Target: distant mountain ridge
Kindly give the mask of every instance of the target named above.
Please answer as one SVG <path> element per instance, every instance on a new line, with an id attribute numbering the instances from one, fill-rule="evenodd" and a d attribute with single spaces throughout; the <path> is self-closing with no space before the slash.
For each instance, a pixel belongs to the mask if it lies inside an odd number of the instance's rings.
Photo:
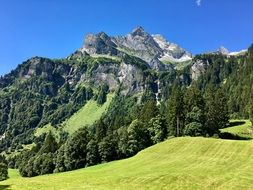
<path id="1" fill-rule="evenodd" d="M 116 56 L 123 52 L 129 53 L 144 60 L 153 68 L 160 70 L 160 69 L 169 66 L 163 63 L 166 62 L 180 62 L 192 60 L 192 54 L 182 48 L 178 45 L 173 43 L 168 42 L 163 36 L 158 34 L 154 35 L 151 35 L 145 31 L 142 27 L 137 27 L 129 34 L 125 36 L 121 36 L 111 37 L 105 33 L 101 32 L 97 34 L 88 34 L 85 39 L 84 45 L 79 51 L 86 53 L 92 56 L 97 55 L 105 55 Z"/>

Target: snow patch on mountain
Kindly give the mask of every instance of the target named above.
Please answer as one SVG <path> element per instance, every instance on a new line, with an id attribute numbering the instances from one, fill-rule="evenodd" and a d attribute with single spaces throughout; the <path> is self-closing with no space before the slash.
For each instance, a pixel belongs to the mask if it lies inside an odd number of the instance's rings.
<path id="1" fill-rule="evenodd" d="M 163 51 L 163 53 L 160 57 L 159 60 L 161 61 L 182 62 L 187 61 L 192 59 L 192 55 L 188 52 L 182 48 L 178 45 L 177 44 L 168 42 L 162 35 L 158 34 L 154 35 L 152 35 L 153 38 L 159 46 Z"/>

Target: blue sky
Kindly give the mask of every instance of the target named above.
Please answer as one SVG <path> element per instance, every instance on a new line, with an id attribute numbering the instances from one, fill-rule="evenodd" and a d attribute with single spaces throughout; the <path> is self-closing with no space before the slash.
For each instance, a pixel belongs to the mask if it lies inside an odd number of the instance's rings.
<path id="1" fill-rule="evenodd" d="M 33 56 L 40 56 L 52 58 L 59 58 L 68 56 L 82 45 L 85 34 L 103 31 L 110 35 L 123 35 L 130 32 L 137 26 L 142 26 L 148 33 L 159 33 L 165 36 L 168 41 L 177 43 L 194 54 L 208 51 L 215 50 L 222 45 L 233 51 L 247 48 L 253 41 L 253 0 L 135 0 L 27 0 L 0 0 L 0 75 L 5 74 L 27 59 Z"/>

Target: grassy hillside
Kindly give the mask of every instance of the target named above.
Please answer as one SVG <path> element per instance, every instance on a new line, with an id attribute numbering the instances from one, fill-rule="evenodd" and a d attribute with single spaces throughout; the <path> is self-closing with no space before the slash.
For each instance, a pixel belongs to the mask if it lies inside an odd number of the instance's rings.
<path id="1" fill-rule="evenodd" d="M 63 125 L 63 130 L 71 134 L 73 133 L 80 128 L 86 125 L 90 125 L 97 121 L 108 108 L 113 98 L 114 94 L 108 94 L 107 96 L 107 100 L 103 105 L 99 105 L 95 100 L 90 100 L 77 112 L 64 122 L 63 121 L 62 127 Z M 41 135 L 50 131 L 55 135 L 58 140 L 59 136 L 59 132 L 61 132 L 49 124 L 41 128 L 37 128 L 34 134 L 37 137 Z"/>
<path id="2" fill-rule="evenodd" d="M 161 189 L 248 189 L 253 189 L 253 141 L 242 141 L 215 139 L 198 137 L 198 138 L 183 137 L 181 138 L 174 138 L 146 149 L 135 156 L 131 158 L 104 164 L 74 171 L 50 175 L 41 176 L 32 178 L 22 178 L 18 176 L 16 170 L 10 170 L 10 179 L 0 183 L 0 189 L 19 190 L 51 190 L 55 189 L 59 190 L 102 189 Z"/>
<path id="3" fill-rule="evenodd" d="M 236 135 L 240 137 L 246 138 L 250 138 L 253 139 L 253 127 L 250 121 L 251 120 L 231 120 L 230 123 L 231 127 L 225 128 L 221 130 L 221 132 L 225 132 L 230 133 L 234 135 Z"/>
<path id="4" fill-rule="evenodd" d="M 107 100 L 103 105 L 99 105 L 96 101 L 92 100 L 88 101 L 83 107 L 65 122 L 63 123 L 64 129 L 67 132 L 71 134 L 77 130 L 78 129 L 86 125 L 90 125 L 100 118 L 105 111 L 106 111 L 110 104 L 112 100 L 113 96 L 113 94 L 108 94 L 107 96 Z"/>

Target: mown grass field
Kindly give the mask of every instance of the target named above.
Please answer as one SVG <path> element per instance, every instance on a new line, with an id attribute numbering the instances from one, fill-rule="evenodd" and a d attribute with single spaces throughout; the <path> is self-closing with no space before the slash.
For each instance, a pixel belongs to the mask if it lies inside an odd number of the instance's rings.
<path id="1" fill-rule="evenodd" d="M 0 190 L 6 189 L 11 190 L 78 190 L 89 189 L 110 190 L 115 189 L 132 190 L 152 189 L 156 190 L 161 189 L 222 189 L 234 189 L 238 190 L 253 189 L 253 141 L 242 141 L 207 138 L 198 137 L 194 138 L 188 137 L 182 137 L 180 138 L 174 138 L 158 144 L 142 151 L 132 158 L 108 163 L 74 171 L 30 178 L 23 178 L 18 175 L 16 170 L 10 170 L 10 179 L 0 182 Z"/>
<path id="2" fill-rule="evenodd" d="M 253 139 L 253 127 L 250 121 L 251 120 L 231 120 L 230 123 L 231 126 L 232 124 L 232 127 L 228 127 L 228 128 L 221 129 L 221 132 L 225 132 L 230 133 L 234 135 L 236 135 L 240 137 L 246 138 Z"/>

